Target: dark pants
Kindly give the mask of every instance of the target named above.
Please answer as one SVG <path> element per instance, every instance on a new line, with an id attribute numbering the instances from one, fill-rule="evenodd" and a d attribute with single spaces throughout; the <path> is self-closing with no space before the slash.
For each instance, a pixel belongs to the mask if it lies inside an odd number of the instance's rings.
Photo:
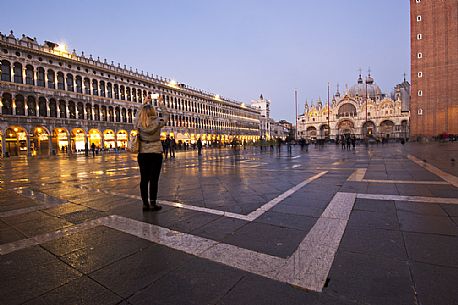
<path id="1" fill-rule="evenodd" d="M 158 153 L 138 153 L 138 162 L 140 170 L 141 177 L 140 188 L 142 200 L 144 205 L 148 205 L 150 201 L 152 205 L 156 203 L 158 188 L 158 183 L 163 159 L 162 154 Z M 149 202 L 148 199 L 148 189 L 149 191 Z"/>

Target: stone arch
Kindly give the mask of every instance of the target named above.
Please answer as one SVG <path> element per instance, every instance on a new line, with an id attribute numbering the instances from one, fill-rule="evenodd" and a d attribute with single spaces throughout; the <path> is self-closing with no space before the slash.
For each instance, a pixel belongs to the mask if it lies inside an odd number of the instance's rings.
<path id="1" fill-rule="evenodd" d="M 73 128 L 71 131 L 71 150 L 77 153 L 82 152 L 84 152 L 86 147 L 86 133 L 84 129 L 79 127 L 77 128 Z"/>
<path id="2" fill-rule="evenodd" d="M 66 154 L 69 150 L 69 146 L 70 134 L 67 128 L 63 127 L 57 127 L 53 129 L 52 144 L 58 154 Z"/>
<path id="3" fill-rule="evenodd" d="M 102 134 L 99 129 L 93 128 L 88 131 L 88 143 L 89 147 L 91 147 L 93 143 L 97 149 L 101 149 L 102 147 Z"/>
<path id="4" fill-rule="evenodd" d="M 7 60 L 2 60 L 1 63 L 1 79 L 2 81 L 11 82 L 11 63 Z"/>
<path id="5" fill-rule="evenodd" d="M 57 117 L 57 102 L 54 98 L 50 98 L 49 103 L 49 116 L 52 117 Z"/>
<path id="6" fill-rule="evenodd" d="M 67 73 L 66 78 L 66 85 L 67 91 L 69 91 L 73 92 L 74 90 L 74 79 L 72 74 L 71 73 Z"/>
<path id="7" fill-rule="evenodd" d="M 353 117 L 357 115 L 357 110 L 356 106 L 352 103 L 348 102 L 346 102 L 339 106 L 338 113 L 338 117 Z"/>
<path id="8" fill-rule="evenodd" d="M 18 62 L 14 62 L 13 66 L 14 82 L 14 83 L 21 84 L 23 83 L 23 73 L 22 64 Z"/>
<path id="9" fill-rule="evenodd" d="M 48 155 L 50 152 L 50 142 L 51 136 L 50 132 L 48 128 L 42 125 L 38 125 L 33 128 L 31 134 L 32 134 L 31 141 L 31 145 L 32 155 Z"/>
<path id="10" fill-rule="evenodd" d="M 25 100 L 23 95 L 21 94 L 17 94 L 15 97 L 15 99 L 14 104 L 15 102 L 16 115 L 25 116 Z"/>
<path id="11" fill-rule="evenodd" d="M 362 126 L 362 133 L 367 137 L 373 137 L 375 136 L 377 132 L 377 128 L 375 123 L 372 121 L 366 121 L 368 122 L 364 122 L 364 123 Z"/>
<path id="12" fill-rule="evenodd" d="M 355 125 L 354 122 L 348 119 L 344 119 L 339 122 L 337 126 L 338 126 L 338 129 L 339 135 L 346 135 L 353 134 L 354 132 Z"/>
<path id="13" fill-rule="evenodd" d="M 27 66 L 26 64 L 26 84 L 30 85 L 34 85 L 35 84 L 34 73 L 34 67 L 32 65 L 28 64 Z"/>
<path id="14" fill-rule="evenodd" d="M 76 106 L 74 101 L 70 100 L 68 103 L 68 113 L 69 119 L 76 119 Z"/>
<path id="15" fill-rule="evenodd" d="M 2 114 L 5 115 L 13 115 L 12 99 L 12 95 L 9 93 L 3 93 L 2 96 Z"/>
<path id="16" fill-rule="evenodd" d="M 40 117 L 47 117 L 48 115 L 47 106 L 47 102 L 45 97 L 41 96 L 40 96 L 38 100 L 38 109 L 39 109 L 38 113 Z"/>
<path id="17" fill-rule="evenodd" d="M 37 70 L 37 86 L 44 87 L 46 86 L 45 81 L 45 71 L 43 67 L 38 67 Z"/>
<path id="18" fill-rule="evenodd" d="M 57 75 L 57 89 L 61 90 L 65 90 L 65 80 L 64 73 L 60 72 L 58 72 Z"/>
<path id="19" fill-rule="evenodd" d="M 395 129 L 395 124 L 393 121 L 389 120 L 385 120 L 380 123 L 379 130 L 380 136 L 386 138 L 392 138 L 394 137 Z"/>
<path id="20" fill-rule="evenodd" d="M 75 78 L 76 88 L 76 92 L 79 93 L 83 93 L 83 80 L 81 76 L 79 75 L 78 74 Z"/>
<path id="21" fill-rule="evenodd" d="M 10 156 L 14 156 L 27 155 L 28 151 L 28 134 L 27 130 L 23 127 L 18 125 L 12 125 L 7 128 L 5 132 L 5 142 L 6 146 L 5 149 L 6 153 Z"/>
<path id="22" fill-rule="evenodd" d="M 62 118 L 66 118 L 67 116 L 66 101 L 64 100 L 59 100 L 59 117 Z"/>
<path id="23" fill-rule="evenodd" d="M 115 138 L 116 136 L 113 130 L 111 129 L 106 129 L 105 131 L 104 129 L 103 136 L 104 148 L 107 149 L 112 149 L 116 147 L 116 141 L 115 143 L 116 138 Z"/>
<path id="24" fill-rule="evenodd" d="M 56 88 L 55 83 L 55 74 L 54 70 L 50 69 L 48 69 L 47 72 L 47 76 L 48 82 L 47 87 L 50 89 L 54 89 Z"/>
<path id="25" fill-rule="evenodd" d="M 27 98 L 27 116 L 37 116 L 37 105 L 36 100 L 34 96 L 29 95 Z"/>
<path id="26" fill-rule="evenodd" d="M 77 105 L 77 118 L 80 120 L 84 120 L 84 106 L 82 102 L 78 102 Z"/>
<path id="27" fill-rule="evenodd" d="M 123 130 L 118 130 L 117 134 L 116 135 L 117 147 L 121 149 L 126 149 L 127 147 L 128 135 L 127 131 L 122 129 Z"/>
<path id="28" fill-rule="evenodd" d="M 98 92 L 99 94 L 98 89 L 98 83 L 97 79 L 93 78 L 95 79 L 92 79 L 92 93 L 94 96 L 98 96 L 99 95 Z"/>
<path id="29" fill-rule="evenodd" d="M 86 119 L 89 120 L 93 120 L 93 117 L 92 104 L 88 103 L 86 103 Z"/>

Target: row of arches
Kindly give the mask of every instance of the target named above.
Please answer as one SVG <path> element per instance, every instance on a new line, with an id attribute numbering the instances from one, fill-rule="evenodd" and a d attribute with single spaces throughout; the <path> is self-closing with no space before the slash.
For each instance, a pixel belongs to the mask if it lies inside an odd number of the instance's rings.
<path id="1" fill-rule="evenodd" d="M 48 100 L 43 96 L 37 98 L 31 95 L 27 96 L 20 94 L 13 96 L 9 93 L 3 93 L 1 103 L 1 113 L 4 115 L 14 115 L 18 116 L 62 118 L 95 121 L 133 123 L 137 110 L 116 106 L 108 106 L 90 103 L 84 103 L 80 101 L 67 100 L 52 98 Z M 258 131 L 257 124 L 244 121 L 214 120 L 214 119 L 183 115 L 184 114 L 171 114 L 170 119 L 166 126 L 173 127 L 179 127 L 199 129 L 206 129 L 233 132 L 238 130 L 254 134 Z"/>
<path id="2" fill-rule="evenodd" d="M 35 126 L 29 130 L 19 125 L 12 125 L 7 127 L 4 131 L 0 131 L 1 143 L 1 150 L 3 155 L 11 156 L 28 155 L 47 155 L 54 154 L 83 153 L 86 149 L 90 149 L 93 144 L 97 150 L 126 149 L 128 140 L 137 131 L 118 130 L 106 129 L 102 131 L 100 129 L 94 128 L 88 130 L 78 127 L 72 128 L 60 127 L 48 128 L 42 125 Z"/>
<path id="3" fill-rule="evenodd" d="M 43 67 L 35 67 L 29 64 L 24 66 L 18 62 L 14 62 L 12 66 L 8 60 L 1 60 L 1 80 L 4 81 L 37 86 L 52 89 L 56 89 L 85 94 L 135 102 L 142 103 L 149 92 L 144 89 L 132 87 L 93 78 L 85 77 L 78 75 L 75 76 L 71 73 L 60 72 L 50 68 L 46 69 Z"/>
<path id="4" fill-rule="evenodd" d="M 47 99 L 43 96 L 39 96 L 38 99 L 33 95 L 25 96 L 21 94 L 17 94 L 13 97 L 10 93 L 3 93 L 1 101 L 1 114 L 8 115 L 36 117 L 45 117 L 64 118 L 84 120 L 97 121 L 115 122 L 132 123 L 136 113 L 136 109 L 129 109 L 117 106 L 108 106 L 77 101 L 52 98 Z"/>
<path id="5" fill-rule="evenodd" d="M 408 122 L 407 120 L 403 120 L 400 125 L 396 125 L 392 120 L 383 120 L 378 126 L 372 121 L 364 122 L 360 128 L 356 127 L 354 121 L 347 119 L 343 119 L 336 124 L 333 133 L 329 125 L 323 124 L 318 128 L 314 126 L 310 126 L 300 135 L 309 139 L 326 138 L 330 136 L 331 134 L 336 136 L 353 134 L 360 138 L 371 137 L 394 138 L 404 138 L 408 137 L 409 130 Z"/>
<path id="6" fill-rule="evenodd" d="M 48 88 L 49 89 L 56 89 L 84 94 L 134 102 L 142 103 L 147 95 L 151 92 L 141 88 L 132 87 L 125 84 L 121 84 L 99 79 L 86 76 L 76 75 L 55 70 L 51 68 L 38 67 L 36 68 L 30 64 L 23 64 L 19 62 L 14 62 L 12 66 L 8 60 L 1 60 L 1 80 L 21 84 L 25 84 Z M 241 118 L 256 119 L 256 114 L 236 107 L 217 105 L 208 100 L 200 99 L 186 99 L 167 94 L 168 89 L 163 89 L 162 92 L 164 94 L 166 106 L 171 109 L 199 114 L 205 114 L 211 116 L 236 119 Z"/>

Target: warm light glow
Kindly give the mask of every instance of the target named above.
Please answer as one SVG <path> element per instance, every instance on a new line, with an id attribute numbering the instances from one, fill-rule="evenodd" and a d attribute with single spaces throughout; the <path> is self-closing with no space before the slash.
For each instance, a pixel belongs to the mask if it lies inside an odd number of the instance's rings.
<path id="1" fill-rule="evenodd" d="M 66 44 L 64 43 L 59 43 L 57 47 L 56 46 L 55 50 L 65 53 L 68 53 Z"/>
<path id="2" fill-rule="evenodd" d="M 178 86 L 177 85 L 177 81 L 173 79 L 169 81 L 168 85 L 174 87 Z"/>
<path id="3" fill-rule="evenodd" d="M 220 95 L 216 94 L 214 97 L 215 99 L 220 100 Z"/>
<path id="4" fill-rule="evenodd" d="M 17 132 L 18 130 L 18 128 L 14 128 L 14 131 Z"/>

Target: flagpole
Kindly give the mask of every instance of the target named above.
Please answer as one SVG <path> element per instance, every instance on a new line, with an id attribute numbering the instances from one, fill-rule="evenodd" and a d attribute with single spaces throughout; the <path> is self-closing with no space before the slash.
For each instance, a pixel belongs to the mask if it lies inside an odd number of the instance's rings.
<path id="1" fill-rule="evenodd" d="M 297 140 L 298 127 L 297 120 L 298 122 L 297 111 L 297 91 L 295 88 L 295 125 L 296 125 L 295 129 L 295 133 L 294 140 Z"/>
<path id="2" fill-rule="evenodd" d="M 330 121 L 330 111 L 329 106 L 330 90 L 330 84 L 328 81 L 328 86 L 327 90 L 328 88 L 327 105 L 327 112 L 328 116 L 327 114 L 328 130 L 328 135 L 329 139 L 331 138 L 331 134 Z"/>

